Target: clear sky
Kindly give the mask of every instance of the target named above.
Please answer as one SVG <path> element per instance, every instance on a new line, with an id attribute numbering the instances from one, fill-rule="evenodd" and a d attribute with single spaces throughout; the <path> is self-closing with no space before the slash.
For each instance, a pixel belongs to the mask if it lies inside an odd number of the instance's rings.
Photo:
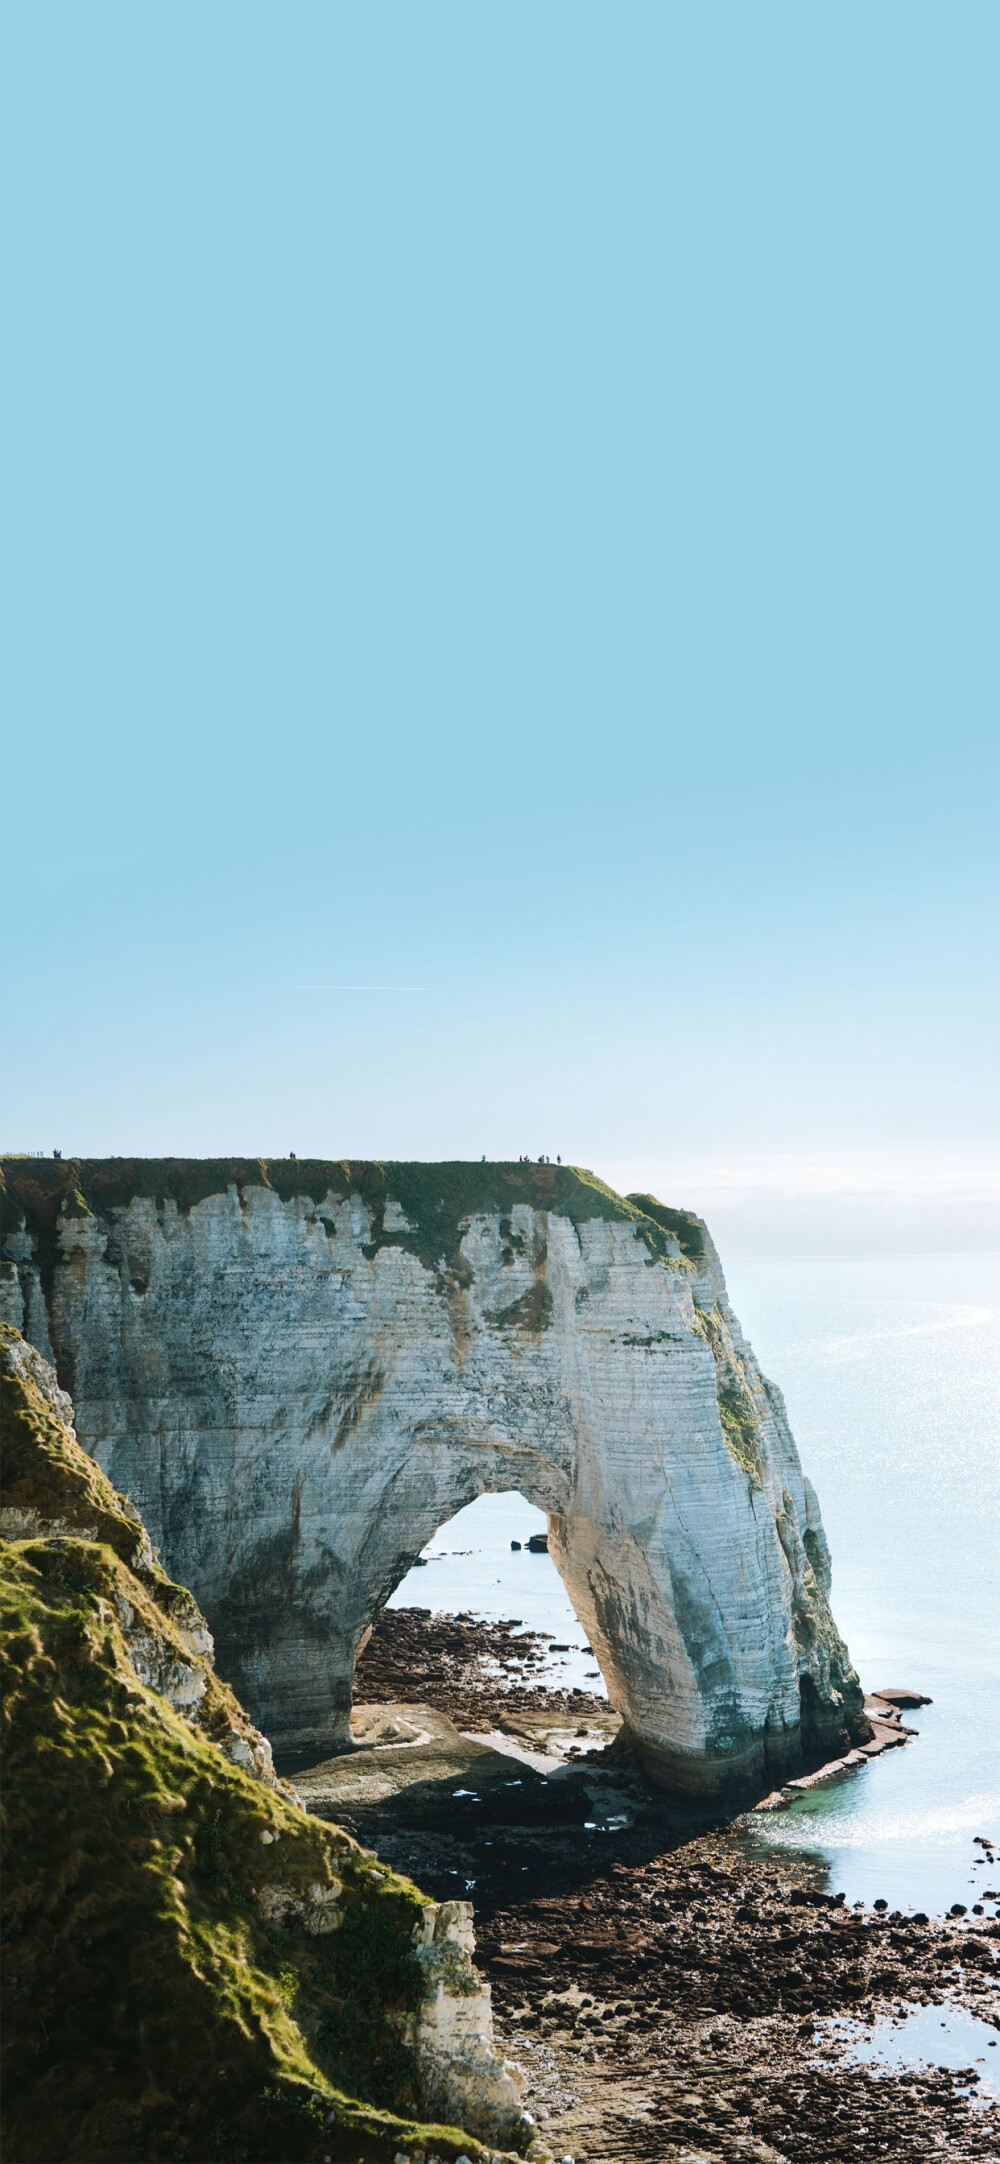
<path id="1" fill-rule="evenodd" d="M 2 100 L 6 254 L 3 875 L 6 969 L 0 1143 L 45 1151 L 461 1156 L 555 1153 L 700 1207 L 731 1193 L 842 1208 L 854 1196 L 903 1198 L 905 1224 L 1000 1244 L 1000 1119 L 997 1112 L 998 7 L 987 4 L 589 4 L 258 4 L 55 0 L 8 15 Z"/>

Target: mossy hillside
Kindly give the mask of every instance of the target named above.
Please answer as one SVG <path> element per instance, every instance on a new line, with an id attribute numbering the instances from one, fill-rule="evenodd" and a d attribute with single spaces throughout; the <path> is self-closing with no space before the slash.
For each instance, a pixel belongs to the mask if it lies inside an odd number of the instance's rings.
<path id="1" fill-rule="evenodd" d="M 206 1643 L 206 1625 L 189 1591 L 168 1578 L 151 1547 L 142 1521 L 125 1496 L 120 1496 L 59 1417 L 40 1379 L 45 1364 L 12 1326 L 0 1322 L 0 1528 L 9 1533 L 13 1525 L 20 1534 L 73 1534 L 108 1545 L 129 1570 L 120 1590 L 140 1631 L 183 1666 L 197 1665 L 204 1675 L 204 1692 L 195 1714 L 199 1728 L 221 1745 L 240 1733 L 252 1744 L 260 1739 L 232 1691 L 217 1675 L 210 1657 L 202 1658 L 192 1649 L 191 1628 Z"/>
<path id="2" fill-rule="evenodd" d="M 421 1898 L 337 1834 L 227 1764 L 154 1694 L 138 1689 L 113 1614 L 124 1568 L 106 1547 L 70 1540 L 17 1544 L 4 1556 L 6 2013 L 4 2031 L 7 2155 L 12 2164 L 48 2164 L 51 2159 L 267 2158 L 394 2157 L 404 2140 L 451 2156 L 468 2142 L 407 2127 L 371 2108 L 403 2101 L 411 2073 L 391 2017 L 414 2004 L 420 1988 L 410 1945 Z M 345 1888 L 342 1930 L 319 1940 L 264 1926 L 258 1903 L 268 1883 L 292 1888 L 304 1900 L 337 1877 Z"/>
<path id="3" fill-rule="evenodd" d="M 338 1829 L 306 1816 L 282 1795 L 243 1773 L 135 1673 L 120 1617 L 152 1601 L 150 1587 L 107 1542 L 67 1534 L 0 1544 L 4 1710 L 5 2105 L 8 2164 L 228 2158 L 239 2164 L 335 2158 L 373 2164 L 421 2149 L 445 2159 L 484 2152 L 460 2131 L 421 2126 L 412 2117 L 412 2072 L 399 2027 L 421 1992 L 412 1931 L 427 1903 L 415 1888 L 384 1869 Z M 52 1437 L 42 1435 L 40 1485 L 64 1526 L 75 1503 L 72 1482 L 58 1491 Z M 337 1902 L 341 1928 L 315 1937 L 304 1928 L 316 1891 Z M 18 1486 L 30 1491 L 22 1434 Z M 75 1444 L 66 1436 L 65 1461 L 73 1473 Z"/>
<path id="4" fill-rule="evenodd" d="M 110 1546 L 118 1556 L 132 1564 L 140 1553 L 146 1554 L 151 1574 L 168 1582 L 152 1557 L 142 1521 L 125 1498 L 117 1494 L 99 1467 L 84 1451 L 56 1413 L 36 1374 L 36 1356 L 12 1326 L 0 1324 L 0 1505 L 91 1535 Z M 7 1351 L 14 1357 L 16 1368 L 1 1357 Z"/>
<path id="5" fill-rule="evenodd" d="M 35 1160 L 10 1157 L 0 1160 L 0 1232 L 26 1228 L 48 1290 L 58 1257 L 60 1220 L 84 1213 L 110 1219 L 138 1196 L 186 1211 L 212 1195 L 261 1186 L 288 1200 L 306 1195 L 318 1206 L 328 1197 L 360 1196 L 372 1213 L 371 1255 L 383 1244 L 406 1248 L 436 1272 L 455 1268 L 461 1240 L 471 1218 L 483 1214 L 508 1219 L 517 1203 L 568 1217 L 576 1226 L 594 1218 L 632 1223 L 655 1259 L 672 1259 L 700 1221 L 653 1203 L 654 1198 L 624 1199 L 585 1168 L 506 1162 L 426 1162 L 283 1159 L 175 1159 Z M 404 1233 L 384 1229 L 388 1200 L 398 1203 L 411 1229 Z"/>

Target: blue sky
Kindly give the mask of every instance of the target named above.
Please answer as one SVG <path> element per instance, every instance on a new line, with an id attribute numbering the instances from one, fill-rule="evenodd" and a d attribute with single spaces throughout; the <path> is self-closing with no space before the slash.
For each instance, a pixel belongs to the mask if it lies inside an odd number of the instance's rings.
<path id="1" fill-rule="evenodd" d="M 20 9 L 7 25 L 2 157 L 13 235 L 7 269 L 4 850 L 7 980 L 0 1140 L 8 1147 L 83 1151 L 445 1156 L 559 1153 L 697 1205 L 718 1196 L 888 1196 L 1000 1239 L 996 1085 L 998 344 L 996 6 L 572 5 L 118 5 Z"/>

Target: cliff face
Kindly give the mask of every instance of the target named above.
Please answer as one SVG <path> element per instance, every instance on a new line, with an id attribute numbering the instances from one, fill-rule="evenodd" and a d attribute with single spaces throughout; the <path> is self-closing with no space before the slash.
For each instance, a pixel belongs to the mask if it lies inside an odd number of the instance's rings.
<path id="1" fill-rule="evenodd" d="M 529 2143 L 514 2079 L 493 2053 L 489 1993 L 473 1969 L 468 1905 L 432 1903 L 338 1829 L 309 1816 L 274 1774 L 268 1746 L 214 1672 L 210 1633 L 190 1593 L 170 1581 L 152 1554 L 144 1528 L 75 1441 L 70 1405 L 44 1361 L 9 1326 L 0 1324 L 0 1649 L 3 1663 L 5 2016 L 3 2020 L 5 2150 L 11 2164 L 225 2157 L 383 2164 L 416 2157 L 500 2159 L 475 2138 Z"/>
<path id="2" fill-rule="evenodd" d="M 281 1751 L 318 1756 L 347 1740 L 354 1656 L 367 1626 L 436 1527 L 482 1491 L 515 1488 L 548 1513 L 551 1550 L 622 1715 L 655 1777 L 677 1794 L 709 1798 L 786 1775 L 809 1753 L 840 1750 L 863 1722 L 860 1690 L 828 1608 L 829 1562 L 814 1494 L 803 1476 L 779 1393 L 763 1379 L 727 1301 L 720 1265 L 703 1224 L 648 1197 L 618 1198 L 587 1174 L 548 1166 L 6 1161 L 4 1224 L 8 1313 L 50 1352 L 74 1399 L 83 1443 L 139 1508 L 171 1569 L 194 1587 L 216 1634 L 220 1666 Z"/>

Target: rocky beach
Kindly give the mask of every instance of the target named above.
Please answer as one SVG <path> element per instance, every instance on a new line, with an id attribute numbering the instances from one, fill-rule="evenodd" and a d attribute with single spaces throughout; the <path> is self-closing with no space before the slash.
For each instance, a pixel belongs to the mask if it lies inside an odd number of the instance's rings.
<path id="1" fill-rule="evenodd" d="M 665 1810 L 614 1736 L 619 1723 L 601 1699 L 546 1690 L 530 1677 L 545 1659 L 545 1644 L 515 1627 L 406 1609 L 386 1612 L 358 1665 L 357 1752 L 298 1777 L 307 1804 L 346 1820 L 389 1864 L 413 1874 L 438 1899 L 460 1892 L 473 1901 L 478 1965 L 491 1984 L 499 2045 L 525 2070 L 525 2101 L 551 2154 L 585 2164 L 623 2158 L 666 2164 L 834 2164 L 850 2158 L 985 2159 L 1000 2155 L 1000 2105 L 988 2094 L 1000 2048 L 1000 1922 L 982 1912 L 938 1918 L 847 1904 L 805 1855 L 762 1856 L 741 1820 L 695 1820 Z M 967 2066 L 854 2064 L 855 2039 L 876 2037 L 902 2006 L 965 2010 L 978 2021 Z"/>

